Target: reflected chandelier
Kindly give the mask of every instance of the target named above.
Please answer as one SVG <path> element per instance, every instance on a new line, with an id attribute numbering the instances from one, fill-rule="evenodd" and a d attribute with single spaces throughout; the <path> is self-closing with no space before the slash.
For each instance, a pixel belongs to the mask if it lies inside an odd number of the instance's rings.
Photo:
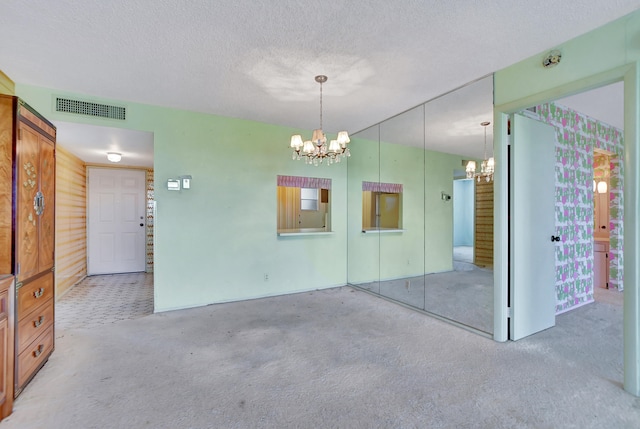
<path id="1" fill-rule="evenodd" d="M 479 183 L 483 177 L 487 182 L 492 181 L 495 167 L 495 162 L 493 157 L 487 158 L 487 139 L 486 135 L 487 131 L 487 126 L 489 126 L 491 122 L 482 122 L 480 125 L 484 127 L 484 159 L 481 164 L 481 172 L 476 172 L 476 161 L 468 161 L 466 168 L 466 175 L 467 179 L 476 178 Z"/>
<path id="2" fill-rule="evenodd" d="M 293 160 L 299 160 L 304 159 L 306 164 L 320 165 L 326 159 L 327 165 L 341 161 L 342 157 L 350 157 L 350 152 L 346 145 L 351 141 L 347 131 L 340 131 L 335 140 L 331 140 L 327 146 L 327 139 L 322 129 L 322 84 L 328 80 L 327 76 L 323 75 L 317 75 L 314 80 L 320 84 L 320 128 L 313 131 L 311 140 L 303 141 L 301 135 L 297 134 L 292 136 L 290 146 L 293 150 L 292 157 Z"/>

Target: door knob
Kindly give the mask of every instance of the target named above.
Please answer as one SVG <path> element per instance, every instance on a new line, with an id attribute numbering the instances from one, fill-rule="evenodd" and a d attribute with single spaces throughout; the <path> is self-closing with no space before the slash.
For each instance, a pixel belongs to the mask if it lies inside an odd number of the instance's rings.
<path id="1" fill-rule="evenodd" d="M 555 241 L 559 242 L 560 241 L 560 237 L 558 236 L 553 236 L 552 234 L 551 238 L 551 242 L 555 242 Z"/>

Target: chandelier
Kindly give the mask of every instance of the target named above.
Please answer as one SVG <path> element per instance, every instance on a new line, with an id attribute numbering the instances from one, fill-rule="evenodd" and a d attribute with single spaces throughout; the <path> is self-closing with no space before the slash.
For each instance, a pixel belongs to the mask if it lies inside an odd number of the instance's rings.
<path id="1" fill-rule="evenodd" d="M 484 127 L 484 159 L 481 164 L 481 172 L 476 172 L 476 161 L 468 161 L 466 168 L 466 175 L 467 179 L 475 178 L 479 183 L 483 177 L 487 182 L 492 181 L 495 167 L 495 162 L 493 157 L 487 158 L 487 139 L 486 135 L 487 131 L 487 126 L 490 125 L 490 122 L 482 122 L 480 125 Z"/>
<path id="2" fill-rule="evenodd" d="M 322 129 L 322 84 L 328 80 L 327 76 L 323 75 L 317 75 L 314 80 L 320 84 L 320 128 L 313 131 L 311 140 L 307 140 L 303 142 L 301 135 L 297 134 L 292 136 L 290 146 L 293 150 L 292 157 L 293 160 L 299 160 L 304 159 L 306 164 L 320 165 L 326 159 L 326 164 L 329 165 L 335 162 L 340 162 L 343 157 L 350 157 L 350 152 L 346 145 L 351 141 L 347 131 L 340 131 L 335 140 L 331 140 L 327 146 L 327 139 Z"/>

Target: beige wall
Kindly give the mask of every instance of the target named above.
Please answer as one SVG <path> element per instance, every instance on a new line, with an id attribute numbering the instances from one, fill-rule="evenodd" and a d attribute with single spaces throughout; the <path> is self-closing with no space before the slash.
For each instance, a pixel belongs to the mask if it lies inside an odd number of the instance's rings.
<path id="1" fill-rule="evenodd" d="M 56 155 L 56 246 L 55 250 L 56 262 L 56 271 L 55 275 L 56 295 L 59 298 L 70 288 L 86 276 L 86 170 L 84 162 L 58 145 Z"/>
<path id="2" fill-rule="evenodd" d="M 0 94 L 15 95 L 15 85 L 13 81 L 5 74 L 0 70 Z"/>

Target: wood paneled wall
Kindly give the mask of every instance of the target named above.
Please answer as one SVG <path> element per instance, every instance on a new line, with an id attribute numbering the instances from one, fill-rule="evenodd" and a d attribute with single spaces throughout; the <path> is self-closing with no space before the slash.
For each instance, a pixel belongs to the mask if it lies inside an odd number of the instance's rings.
<path id="1" fill-rule="evenodd" d="M 86 170 L 85 163 L 74 155 L 58 146 L 56 152 L 56 269 L 55 276 L 56 298 L 60 297 L 71 287 L 86 277 L 87 270 L 86 263 Z"/>
<path id="2" fill-rule="evenodd" d="M 15 95 L 15 85 L 13 81 L 5 74 L 0 70 L 0 94 Z"/>
<path id="3" fill-rule="evenodd" d="M 494 193 L 493 189 L 494 183 L 482 180 L 479 182 L 475 180 L 475 231 L 474 254 L 474 264 L 483 267 L 493 267 L 493 207 Z"/>

